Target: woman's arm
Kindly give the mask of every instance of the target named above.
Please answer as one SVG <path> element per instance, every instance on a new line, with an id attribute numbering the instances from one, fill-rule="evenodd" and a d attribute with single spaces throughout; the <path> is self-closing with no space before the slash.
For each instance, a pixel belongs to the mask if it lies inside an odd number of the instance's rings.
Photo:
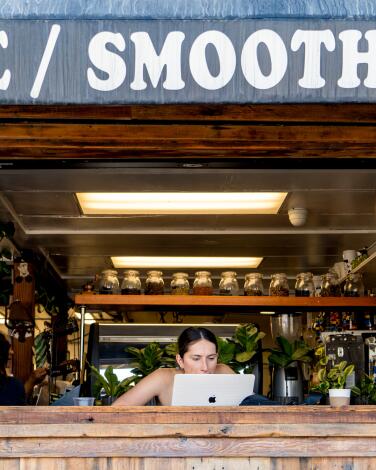
<path id="1" fill-rule="evenodd" d="M 146 404 L 154 397 L 159 396 L 163 386 L 166 386 L 166 373 L 167 369 L 158 369 L 144 378 L 137 384 L 112 403 L 113 406 L 141 406 Z"/>

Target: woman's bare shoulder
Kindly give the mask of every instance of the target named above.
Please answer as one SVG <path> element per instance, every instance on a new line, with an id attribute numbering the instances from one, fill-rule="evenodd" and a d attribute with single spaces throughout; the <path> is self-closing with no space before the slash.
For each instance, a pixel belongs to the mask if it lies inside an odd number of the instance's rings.
<path id="1" fill-rule="evenodd" d="M 224 364 L 217 364 L 215 372 L 217 374 L 231 374 L 235 373 L 228 365 Z"/>
<path id="2" fill-rule="evenodd" d="M 172 377 L 174 377 L 176 370 L 172 368 L 160 368 L 156 370 L 151 374 L 149 375 L 152 375 L 156 378 L 160 378 L 164 379 Z"/>

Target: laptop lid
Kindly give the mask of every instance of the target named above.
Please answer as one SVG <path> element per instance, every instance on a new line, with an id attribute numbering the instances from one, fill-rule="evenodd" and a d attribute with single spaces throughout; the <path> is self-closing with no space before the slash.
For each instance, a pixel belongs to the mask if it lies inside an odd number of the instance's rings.
<path id="1" fill-rule="evenodd" d="M 174 381 L 171 406 L 238 406 L 244 398 L 252 394 L 255 380 L 255 376 L 251 374 L 175 374 Z"/>

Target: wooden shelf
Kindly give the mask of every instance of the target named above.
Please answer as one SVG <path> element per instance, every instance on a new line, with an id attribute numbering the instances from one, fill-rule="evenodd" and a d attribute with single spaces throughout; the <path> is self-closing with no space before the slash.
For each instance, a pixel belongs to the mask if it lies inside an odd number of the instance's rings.
<path id="1" fill-rule="evenodd" d="M 155 296 L 151 295 L 90 295 L 80 294 L 75 296 L 75 303 L 79 306 L 84 306 L 88 309 L 98 308 L 102 310 L 110 309 L 135 311 L 146 310 L 165 310 L 180 311 L 195 310 L 210 311 L 217 310 L 254 312 L 297 311 L 332 310 L 355 310 L 376 309 L 376 297 L 284 297 L 264 296 L 258 297 L 236 296 L 186 296 L 164 295 Z"/>

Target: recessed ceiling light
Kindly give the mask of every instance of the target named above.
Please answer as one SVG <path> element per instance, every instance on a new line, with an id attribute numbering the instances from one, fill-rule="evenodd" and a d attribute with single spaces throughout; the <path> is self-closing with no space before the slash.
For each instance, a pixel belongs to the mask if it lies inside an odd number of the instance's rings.
<path id="1" fill-rule="evenodd" d="M 111 259 L 115 268 L 207 268 L 243 268 L 248 269 L 257 268 L 261 262 L 263 258 L 259 257 L 179 257 L 127 256 L 113 256 Z"/>
<path id="2" fill-rule="evenodd" d="M 212 192 L 199 193 L 193 192 L 163 192 L 153 193 L 149 192 L 138 193 L 131 192 L 127 193 L 75 193 L 84 215 L 131 214 L 277 214 L 287 194 L 286 192 Z"/>

